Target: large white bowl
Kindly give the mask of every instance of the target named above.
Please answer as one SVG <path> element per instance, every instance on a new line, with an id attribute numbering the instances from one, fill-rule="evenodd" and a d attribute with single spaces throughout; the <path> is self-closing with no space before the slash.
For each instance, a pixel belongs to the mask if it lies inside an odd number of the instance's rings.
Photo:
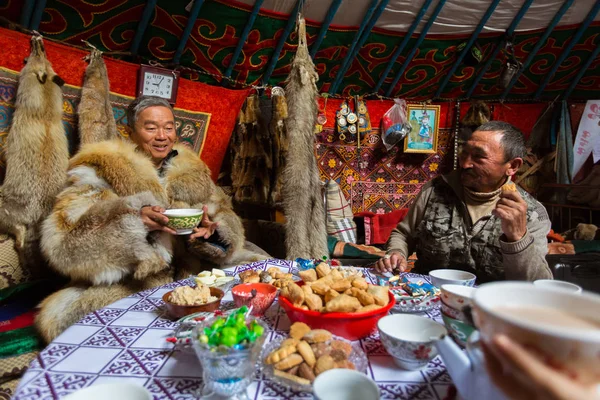
<path id="1" fill-rule="evenodd" d="M 472 297 L 476 289 L 472 287 L 468 286 L 459 285 L 453 284 L 445 284 L 441 286 L 441 300 L 445 305 L 450 307 L 460 312 L 463 308 L 471 303 Z"/>
<path id="2" fill-rule="evenodd" d="M 476 277 L 474 274 L 464 271 L 460 270 L 446 269 L 440 269 L 436 270 L 429 271 L 430 278 L 433 285 L 439 288 L 445 284 L 455 284 L 465 286 L 474 286 L 475 281 Z"/>
<path id="3" fill-rule="evenodd" d="M 151 394 L 143 387 L 136 384 L 124 382 L 120 382 L 116 383 L 109 383 L 94 385 L 88 387 L 77 391 L 63 398 L 65 400 L 147 400 L 151 400 L 152 398 Z"/>
<path id="4" fill-rule="evenodd" d="M 426 317 L 403 314 L 394 314 L 383 317 L 379 320 L 377 325 L 382 343 L 387 351 L 393 358 L 396 364 L 400 367 L 407 370 L 416 370 L 425 367 L 438 353 L 434 343 L 435 340 L 440 338 L 448 333 L 446 328 L 442 325 Z"/>
<path id="5" fill-rule="evenodd" d="M 316 399 L 321 400 L 378 400 L 380 396 L 379 388 L 375 382 L 365 375 L 357 371 L 346 369 L 330 369 L 318 375 L 313 384 L 313 389 Z"/>
<path id="6" fill-rule="evenodd" d="M 562 290 L 550 289 L 523 282 L 495 282 L 482 285 L 475 291 L 472 303 L 475 321 L 483 340 L 488 342 L 494 334 L 504 334 L 525 346 L 536 348 L 557 366 L 576 374 L 582 383 L 595 383 L 600 381 L 600 363 L 598 359 L 600 351 L 600 295 L 587 292 L 577 294 Z M 563 321 L 555 321 L 551 324 L 535 321 L 530 317 L 518 316 L 513 313 L 497 312 L 499 307 L 512 307 L 520 309 L 531 307 L 540 307 L 556 310 L 594 322 L 598 328 L 578 329 L 570 325 L 565 327 Z"/>

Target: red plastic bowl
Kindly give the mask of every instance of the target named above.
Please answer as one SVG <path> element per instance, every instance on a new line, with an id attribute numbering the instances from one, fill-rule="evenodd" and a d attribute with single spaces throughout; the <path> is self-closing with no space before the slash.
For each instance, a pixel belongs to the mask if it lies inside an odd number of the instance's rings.
<path id="1" fill-rule="evenodd" d="M 248 307 L 252 307 L 251 315 L 256 316 L 262 316 L 274 301 L 278 289 L 272 285 L 264 283 L 247 283 L 234 286 L 232 289 L 232 296 L 236 307 L 240 307 L 244 305 Z M 252 290 L 256 290 L 256 295 L 252 296 Z"/>
<path id="2" fill-rule="evenodd" d="M 377 323 L 379 319 L 387 315 L 389 311 L 395 304 L 395 298 L 393 294 L 388 291 L 389 303 L 385 306 L 379 309 L 362 313 L 323 313 L 316 311 L 305 310 L 294 306 L 288 299 L 280 295 L 278 299 L 279 303 L 286 313 L 291 322 L 303 322 L 313 329 L 325 329 L 336 335 L 343 337 L 349 340 L 357 340 L 368 336 L 377 330 Z M 304 283 L 298 282 L 299 286 Z"/>

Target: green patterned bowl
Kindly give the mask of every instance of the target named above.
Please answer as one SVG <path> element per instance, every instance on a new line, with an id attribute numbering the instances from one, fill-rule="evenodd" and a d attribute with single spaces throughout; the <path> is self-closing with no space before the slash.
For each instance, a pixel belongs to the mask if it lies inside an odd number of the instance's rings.
<path id="1" fill-rule="evenodd" d="M 203 209 L 168 209 L 163 214 L 169 218 L 167 226 L 175 230 L 179 236 L 192 233 L 194 227 L 198 226 L 203 216 Z"/>

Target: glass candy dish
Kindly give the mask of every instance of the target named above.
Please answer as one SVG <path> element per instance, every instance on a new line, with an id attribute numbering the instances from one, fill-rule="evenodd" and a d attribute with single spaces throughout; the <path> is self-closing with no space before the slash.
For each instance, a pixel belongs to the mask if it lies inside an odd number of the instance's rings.
<path id="1" fill-rule="evenodd" d="M 265 323 L 253 317 L 245 317 L 246 324 L 255 321 L 264 328 L 264 333 L 253 342 L 246 345 L 239 349 L 223 346 L 214 347 L 199 341 L 199 336 L 204 332 L 204 328 L 211 327 L 217 317 L 212 317 L 198 323 L 192 330 L 192 344 L 195 352 L 203 368 L 203 377 L 204 385 L 197 397 L 204 399 L 248 399 L 246 389 L 252 383 L 263 344 L 269 329 Z"/>

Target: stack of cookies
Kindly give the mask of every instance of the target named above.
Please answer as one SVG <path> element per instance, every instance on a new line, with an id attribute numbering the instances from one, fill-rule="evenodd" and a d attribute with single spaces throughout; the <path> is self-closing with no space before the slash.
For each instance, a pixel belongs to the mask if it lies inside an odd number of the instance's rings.
<path id="1" fill-rule="evenodd" d="M 337 368 L 355 369 L 355 365 L 349 360 L 352 350 L 350 343 L 340 340 L 336 340 L 329 331 L 321 329 L 312 329 L 302 322 L 295 322 L 290 329 L 290 337 L 282 342 L 280 346 L 269 354 L 263 362 L 273 366 L 275 376 L 289 380 L 301 385 L 310 385 L 319 374 L 327 370 Z"/>
<path id="2" fill-rule="evenodd" d="M 376 310 L 389 304 L 388 287 L 369 284 L 360 273 L 345 274 L 343 270 L 333 269 L 326 263 L 321 263 L 314 269 L 298 272 L 305 284 L 301 286 L 293 282 L 288 283 L 281 291 L 281 296 L 287 298 L 296 307 L 308 310 L 323 312 L 342 312 L 346 313 L 365 312 Z"/>

